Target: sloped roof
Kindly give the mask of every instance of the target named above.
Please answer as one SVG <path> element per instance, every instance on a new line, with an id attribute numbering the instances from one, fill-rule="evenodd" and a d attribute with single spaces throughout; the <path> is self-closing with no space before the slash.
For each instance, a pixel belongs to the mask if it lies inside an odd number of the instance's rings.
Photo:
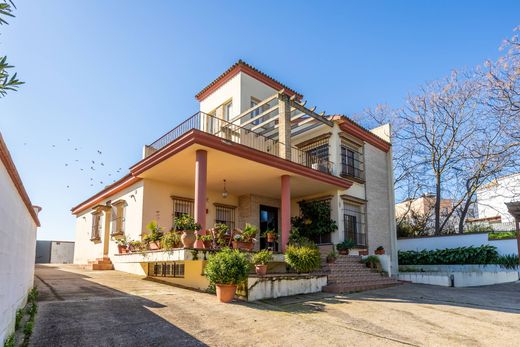
<path id="1" fill-rule="evenodd" d="M 278 81 L 263 72 L 241 60 L 239 60 L 217 78 L 195 95 L 195 98 L 199 101 L 203 100 L 217 89 L 228 81 L 233 77 L 240 72 L 243 72 L 276 90 L 286 89 L 284 90 L 289 96 L 295 95 L 299 99 L 303 98 L 303 95 L 299 93 Z"/>

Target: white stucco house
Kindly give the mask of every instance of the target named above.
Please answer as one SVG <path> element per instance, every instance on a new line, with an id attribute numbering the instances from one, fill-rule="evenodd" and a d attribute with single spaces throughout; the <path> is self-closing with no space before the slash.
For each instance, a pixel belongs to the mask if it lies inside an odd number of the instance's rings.
<path id="1" fill-rule="evenodd" d="M 37 214 L 42 209 L 32 205 L 10 154 L 1 134 L 0 135 L 0 237 L 1 241 L 0 258 L 0 344 L 13 332 L 14 328 L 16 311 L 25 305 L 29 290 L 33 287 L 36 234 L 37 229 L 40 225 Z"/>
<path id="2" fill-rule="evenodd" d="M 520 201 L 520 173 L 515 173 L 495 179 L 490 183 L 484 186 L 477 191 L 477 202 L 478 218 L 468 219 L 469 223 L 482 223 L 489 224 L 503 230 L 514 230 L 514 218 L 508 211 L 506 203 Z"/>
<path id="3" fill-rule="evenodd" d="M 291 217 L 300 215 L 298 202 L 305 200 L 322 200 L 330 203 L 332 216 L 339 229 L 316 240 L 322 245 L 333 245 L 348 239 L 354 240 L 356 246 L 352 254 L 371 253 L 378 247 L 383 245 L 396 270 L 397 265 L 391 141 L 389 125 L 367 130 L 344 115 L 326 115 L 306 106 L 302 95 L 243 61 L 239 61 L 195 95 L 199 103 L 199 111 L 144 148 L 141 160 L 131 167 L 124 177 L 72 208 L 76 221 L 74 263 L 81 264 L 109 258 L 115 269 L 142 274 L 149 273 L 148 263 L 163 259 L 155 252 L 152 257 L 118 254 L 115 240 L 123 235 L 134 240 L 140 240 L 148 222 L 155 219 L 164 230 L 170 230 L 175 216 L 189 213 L 202 227 L 201 234 L 218 222 L 242 229 L 247 222 L 259 226 L 255 250 L 266 247 L 262 234 L 268 227 L 278 231 L 278 251 L 284 251 L 291 229 Z M 188 281 L 188 265 L 181 254 L 175 259 L 183 269 L 184 280 Z M 202 274 L 200 268 L 193 268 L 198 277 Z"/>

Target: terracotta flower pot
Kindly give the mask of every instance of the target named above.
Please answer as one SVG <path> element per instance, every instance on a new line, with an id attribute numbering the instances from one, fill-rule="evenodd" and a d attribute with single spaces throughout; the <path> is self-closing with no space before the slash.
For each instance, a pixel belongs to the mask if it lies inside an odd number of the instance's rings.
<path id="1" fill-rule="evenodd" d="M 216 295 L 220 302 L 227 303 L 231 302 L 234 298 L 236 291 L 237 287 L 236 285 L 216 284 Z"/>
<path id="2" fill-rule="evenodd" d="M 326 260 L 326 262 L 330 264 L 335 263 L 336 259 L 335 257 L 327 257 Z"/>
<path id="3" fill-rule="evenodd" d="M 267 242 L 270 242 L 271 243 L 275 241 L 275 239 L 274 234 L 267 234 Z"/>
<path id="4" fill-rule="evenodd" d="M 185 249 L 186 248 L 193 248 L 194 244 L 196 240 L 196 236 L 195 235 L 194 230 L 184 230 L 181 236 L 181 241 Z"/>
<path id="5" fill-rule="evenodd" d="M 206 241 L 203 241 L 204 248 L 207 249 L 211 249 L 212 247 L 212 241 L 208 241 L 210 240 Z"/>
<path id="6" fill-rule="evenodd" d="M 384 249 L 380 250 L 377 250 L 376 248 L 375 253 L 377 255 L 383 255 L 385 254 L 385 250 Z"/>
<path id="7" fill-rule="evenodd" d="M 339 254 L 343 255 L 347 255 L 349 254 L 349 250 L 347 249 L 345 250 L 339 250 Z"/>
<path id="8" fill-rule="evenodd" d="M 148 245 L 149 249 L 152 250 L 157 250 L 161 248 L 160 241 L 151 241 Z"/>
<path id="9" fill-rule="evenodd" d="M 261 276 L 265 276 L 267 272 L 267 265 L 255 265 L 255 270 L 257 275 Z"/>
<path id="10" fill-rule="evenodd" d="M 123 245 L 117 245 L 119 254 L 124 254 L 128 253 L 128 249 L 127 246 Z"/>

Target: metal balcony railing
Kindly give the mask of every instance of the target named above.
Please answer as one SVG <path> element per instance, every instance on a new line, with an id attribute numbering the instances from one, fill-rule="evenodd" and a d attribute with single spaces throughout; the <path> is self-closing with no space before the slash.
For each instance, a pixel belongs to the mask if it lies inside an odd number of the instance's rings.
<path id="1" fill-rule="evenodd" d="M 282 157 L 279 151 L 281 143 L 277 140 L 260 134 L 252 130 L 202 112 L 197 112 L 192 116 L 151 144 L 146 147 L 146 157 L 168 145 L 189 131 L 195 129 L 229 141 L 249 147 L 278 157 Z M 290 160 L 298 164 L 320 171 L 331 174 L 333 165 L 330 161 L 315 157 L 306 152 L 291 146 L 290 149 L 291 156 Z"/>

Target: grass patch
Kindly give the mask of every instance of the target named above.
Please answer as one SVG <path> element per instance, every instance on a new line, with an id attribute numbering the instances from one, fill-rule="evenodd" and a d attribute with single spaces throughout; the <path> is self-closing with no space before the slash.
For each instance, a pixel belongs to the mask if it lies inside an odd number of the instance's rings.
<path id="1" fill-rule="evenodd" d="M 15 347 L 16 338 L 15 337 L 15 333 L 12 333 L 12 334 L 8 336 L 4 343 L 4 347 Z"/>
<path id="2" fill-rule="evenodd" d="M 491 240 L 511 239 L 517 238 L 516 237 L 516 232 L 514 231 L 505 231 L 503 232 L 497 232 L 489 233 L 488 235 L 488 239 Z"/>

